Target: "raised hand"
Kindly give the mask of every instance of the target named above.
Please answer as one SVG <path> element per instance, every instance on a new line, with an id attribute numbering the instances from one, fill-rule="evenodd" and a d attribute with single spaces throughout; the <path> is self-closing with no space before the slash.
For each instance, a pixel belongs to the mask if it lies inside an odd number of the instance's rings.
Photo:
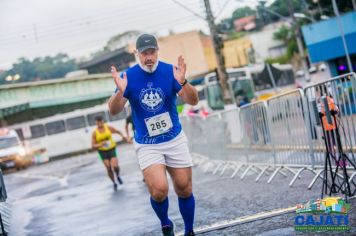
<path id="1" fill-rule="evenodd" d="M 116 83 L 117 88 L 119 88 L 120 92 L 124 93 L 125 90 L 127 86 L 127 76 L 125 72 L 123 74 L 123 78 L 121 78 L 118 72 L 114 66 L 111 66 L 111 72 L 112 76 L 114 79 L 115 85 Z"/>
<path id="2" fill-rule="evenodd" d="M 186 69 L 186 65 L 182 56 L 179 56 L 178 58 L 178 62 L 177 66 L 174 66 L 173 73 L 174 73 L 174 77 L 178 82 L 178 83 L 182 84 L 184 82 L 185 78 Z"/>

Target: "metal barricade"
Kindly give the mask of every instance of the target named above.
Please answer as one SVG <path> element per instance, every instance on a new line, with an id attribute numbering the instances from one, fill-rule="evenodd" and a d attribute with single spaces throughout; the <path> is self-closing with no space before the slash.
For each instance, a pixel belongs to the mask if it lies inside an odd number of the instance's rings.
<path id="1" fill-rule="evenodd" d="M 356 149 L 356 73 L 350 73 L 344 75 L 332 78 L 329 80 L 309 86 L 304 89 L 308 104 L 308 108 L 311 118 L 311 130 L 313 130 L 313 150 L 315 154 L 315 161 L 317 165 L 330 165 L 330 169 L 336 173 L 335 178 L 339 178 L 343 179 L 348 178 L 351 183 L 356 174 L 355 167 L 356 162 L 354 153 Z M 321 177 L 325 169 L 319 171 L 318 175 L 314 179 L 309 187 L 311 188 L 317 178 Z M 345 172 L 341 174 L 338 173 L 338 169 L 342 169 L 345 165 Z M 350 176 L 344 177 L 348 169 Z M 330 158 L 330 162 L 326 163 L 327 158 Z M 345 161 L 341 158 L 338 157 L 345 157 Z M 355 195 L 349 192 L 348 192 L 349 195 Z M 324 179 L 328 177 L 324 175 Z"/>
<path id="2" fill-rule="evenodd" d="M 204 137 L 203 132 L 204 130 L 202 126 L 202 119 L 201 117 L 197 115 L 198 116 L 184 116 L 180 119 L 182 123 L 183 129 L 185 133 L 189 140 L 189 147 L 191 152 L 195 153 L 195 152 L 199 153 L 206 141 L 205 139 L 200 137 Z"/>
<path id="3" fill-rule="evenodd" d="M 304 106 L 303 95 L 303 90 L 294 90 L 274 97 L 267 100 L 269 119 L 269 124 L 270 130 L 274 130 L 271 134 L 274 155 L 276 156 L 275 163 L 277 165 L 313 165 L 311 145 L 311 139 L 309 134 L 310 132 L 308 128 L 309 117 Z"/>
<path id="4" fill-rule="evenodd" d="M 253 163 L 274 164 L 274 159 L 272 153 L 273 149 L 272 148 L 270 130 L 268 124 L 268 117 L 266 103 L 262 101 L 254 103 L 241 107 L 240 116 L 240 121 L 243 128 L 243 141 L 244 153 L 246 156 L 248 163 Z"/>
<path id="5" fill-rule="evenodd" d="M 185 131 L 190 141 L 191 152 L 202 159 L 206 172 L 213 165 L 212 173 L 222 175 L 229 169 L 233 168 L 232 179 L 240 171 L 242 180 L 249 172 L 255 172 L 257 175 L 256 182 L 264 175 L 269 175 L 268 184 L 279 173 L 285 176 L 290 172 L 294 176 L 289 184 L 291 187 L 305 169 L 316 175 L 309 186 L 310 189 L 318 178 L 323 179 L 321 175 L 324 166 L 327 147 L 334 153 L 341 148 L 350 160 L 347 164 L 349 169 L 351 161 L 356 163 L 354 153 L 356 146 L 356 78 L 355 72 L 346 75 L 333 78 L 324 82 L 315 84 L 307 87 L 303 90 L 298 89 L 272 97 L 265 101 L 261 101 L 249 104 L 242 107 L 214 114 L 204 118 L 198 115 L 183 118 L 182 123 Z M 333 114 L 325 114 L 325 119 L 320 119 L 318 109 L 323 106 L 328 106 L 329 98 L 333 99 L 338 111 L 337 118 L 333 118 Z M 322 128 L 326 119 L 337 119 L 339 134 L 332 132 L 322 133 L 326 130 Z M 352 171 L 350 177 L 351 182 L 355 176 L 356 171 Z M 340 148 L 336 149 L 337 139 L 340 139 Z M 334 167 L 341 164 L 334 161 L 332 164 Z"/>
<path id="6" fill-rule="evenodd" d="M 227 156 L 224 164 L 219 175 L 223 175 L 227 170 L 234 170 L 231 174 L 231 178 L 233 178 L 237 175 L 240 170 L 245 172 L 249 165 L 243 141 L 244 137 L 243 132 L 244 127 L 242 125 L 240 114 L 241 110 L 238 108 L 233 109 L 221 112 L 221 120 L 225 123 L 226 133 L 225 139 L 226 141 L 226 149 L 225 151 Z"/>
<path id="7" fill-rule="evenodd" d="M 336 116 L 339 126 L 338 127 L 342 144 L 345 151 L 349 153 L 351 158 L 354 158 L 353 153 L 356 148 L 356 74 L 354 73 L 349 74 L 333 78 L 327 81 L 315 84 L 304 89 L 308 103 L 308 107 L 312 121 L 312 127 L 314 130 L 314 134 L 313 138 L 315 143 L 314 151 L 318 154 L 316 159 L 317 163 L 322 165 L 324 162 L 324 154 L 326 150 L 326 146 L 323 137 L 322 123 L 327 122 L 328 116 L 321 120 L 318 114 L 318 109 L 320 110 L 324 105 L 323 103 L 331 98 L 336 106 L 337 112 Z M 328 132 L 326 135 L 326 143 L 334 146 L 336 137 L 336 127 L 324 127 Z M 329 113 L 331 120 L 333 124 L 333 115 Z"/>

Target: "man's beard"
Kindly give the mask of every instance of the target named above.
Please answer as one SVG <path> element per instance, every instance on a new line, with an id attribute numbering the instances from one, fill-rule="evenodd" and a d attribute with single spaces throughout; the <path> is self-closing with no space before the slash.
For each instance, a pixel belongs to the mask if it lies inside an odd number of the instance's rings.
<path id="1" fill-rule="evenodd" d="M 141 68 L 143 70 L 148 73 L 152 73 L 156 70 L 158 65 L 158 61 L 156 61 L 156 63 L 152 66 L 154 67 L 150 68 L 143 64 L 139 61 L 139 65 Z"/>

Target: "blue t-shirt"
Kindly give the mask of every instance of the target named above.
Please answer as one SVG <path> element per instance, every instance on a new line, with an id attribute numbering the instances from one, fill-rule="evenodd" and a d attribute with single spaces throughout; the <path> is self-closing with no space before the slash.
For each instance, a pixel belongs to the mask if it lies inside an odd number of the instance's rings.
<path id="1" fill-rule="evenodd" d="M 175 80 L 173 73 L 173 66 L 169 64 L 159 61 L 157 68 L 153 73 L 149 73 L 143 70 L 138 64 L 130 68 L 126 71 L 128 83 L 123 96 L 129 100 L 131 106 L 133 122 L 136 129 L 134 138 L 137 143 L 144 144 L 156 144 L 166 142 L 171 140 L 177 136 L 181 132 L 182 128 L 180 123 L 176 106 L 176 100 L 177 94 L 182 88 L 180 84 Z M 145 119 L 165 113 L 168 112 L 173 126 L 165 133 L 153 136 L 150 136 L 146 126 Z"/>

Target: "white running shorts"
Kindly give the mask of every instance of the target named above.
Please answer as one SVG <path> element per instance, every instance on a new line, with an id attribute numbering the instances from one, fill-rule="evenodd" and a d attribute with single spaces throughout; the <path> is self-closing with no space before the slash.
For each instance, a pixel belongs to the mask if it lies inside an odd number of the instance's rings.
<path id="1" fill-rule="evenodd" d="M 167 142 L 156 144 L 141 144 L 134 142 L 134 145 L 140 168 L 143 170 L 150 166 L 154 164 L 162 164 L 174 168 L 184 168 L 193 166 L 192 159 L 189 151 L 187 138 L 182 130 L 175 138 Z"/>

